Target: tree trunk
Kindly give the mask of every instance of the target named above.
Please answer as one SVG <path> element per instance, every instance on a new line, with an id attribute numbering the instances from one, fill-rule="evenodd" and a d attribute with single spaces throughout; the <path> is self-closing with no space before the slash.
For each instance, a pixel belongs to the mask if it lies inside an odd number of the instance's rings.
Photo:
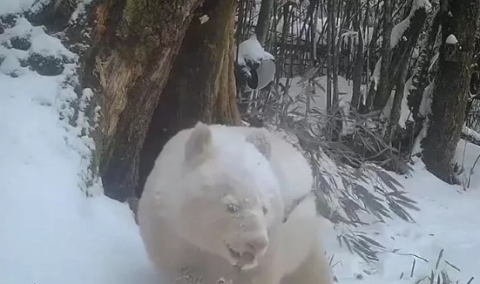
<path id="1" fill-rule="evenodd" d="M 478 0 L 455 0 L 442 3 L 442 43 L 439 60 L 439 69 L 436 76 L 430 117 L 430 124 L 427 131 L 427 135 L 422 142 L 423 150 L 423 159 L 428 170 L 441 179 L 449 183 L 455 183 L 451 164 L 460 135 L 465 114 L 465 110 L 473 60 L 473 54 L 475 46 L 475 38 L 479 8 Z M 458 41 L 459 46 L 454 53 L 447 53 L 447 48 L 452 47 L 445 41 L 450 35 L 454 35 Z"/>
<path id="2" fill-rule="evenodd" d="M 218 123 L 236 125 L 241 123 L 240 117 L 236 103 L 236 92 L 234 74 L 234 38 L 235 0 L 207 0 L 196 12 L 197 16 L 207 15 L 209 19 L 204 23 L 194 18 L 187 32 L 158 106 L 155 110 L 141 155 L 140 164 L 140 180 L 136 191 L 138 197 L 141 193 L 145 180 L 153 167 L 154 162 L 167 140 L 182 129 L 194 126 L 196 122 L 201 121 L 205 123 Z"/>
<path id="3" fill-rule="evenodd" d="M 264 45 L 267 38 L 273 7 L 274 0 L 262 0 L 261 3 L 260 11 L 258 17 L 257 24 L 255 29 L 255 33 L 257 37 L 257 39 L 262 46 Z"/>
<path id="4" fill-rule="evenodd" d="M 381 110 L 389 98 L 390 94 L 388 87 L 389 78 L 390 78 L 388 70 L 391 59 L 391 45 L 392 17 L 392 13 L 391 0 L 386 0 L 383 2 L 384 14 L 383 21 L 382 46 L 380 76 L 379 81 L 375 95 L 372 101 L 373 105 L 369 105 L 375 110 Z"/>
<path id="5" fill-rule="evenodd" d="M 327 94 L 326 103 L 327 113 L 331 115 L 332 109 L 332 101 L 333 103 L 332 94 L 332 52 L 333 52 L 332 48 L 332 44 L 334 41 L 332 34 L 332 25 L 334 25 L 334 16 L 332 0 L 327 0 L 327 21 L 328 25 L 327 34 L 327 87 Z M 329 140 L 332 134 L 329 130 Z"/>
<path id="6" fill-rule="evenodd" d="M 83 87 L 93 87 L 99 95 L 97 97 L 102 108 L 100 126 L 101 132 L 96 141 L 100 165 L 100 171 L 106 195 L 122 202 L 132 195 L 138 176 L 139 153 L 144 141 L 152 114 L 166 84 L 170 69 L 193 15 L 193 11 L 199 6 L 201 0 L 169 0 L 157 1 L 143 0 L 133 1 L 121 0 L 106 0 L 94 6 L 92 14 L 94 24 L 92 49 L 86 61 L 82 76 Z"/>
<path id="7" fill-rule="evenodd" d="M 332 0 L 331 6 L 332 12 L 332 19 L 333 25 L 331 25 L 332 31 L 332 46 L 333 52 L 332 65 L 332 73 L 333 95 L 333 105 L 335 106 L 335 110 L 332 123 L 333 130 L 332 141 L 338 141 L 340 138 L 343 124 L 342 123 L 343 119 L 339 101 L 338 72 L 338 63 L 339 51 L 341 47 L 341 43 L 342 37 L 339 35 L 337 35 L 337 18 L 340 18 L 340 11 L 342 2 L 336 3 L 337 0 Z M 338 9 L 337 17 L 335 17 L 335 13 Z M 341 26 L 339 30 L 341 31 Z M 339 4 L 338 6 L 335 4 Z"/>
<path id="8" fill-rule="evenodd" d="M 361 89 L 363 69 L 364 50 L 363 33 L 361 27 L 361 20 L 362 14 L 358 11 L 353 22 L 354 29 L 357 33 L 357 47 L 355 57 L 354 69 L 353 78 L 353 85 L 351 105 L 355 110 L 358 110 L 360 102 L 361 94 Z M 361 1 L 357 0 L 356 7 L 359 11 L 361 6 Z"/>
<path id="9" fill-rule="evenodd" d="M 404 67 L 404 63 L 410 61 L 412 54 L 413 50 L 417 44 L 420 34 L 425 24 L 427 17 L 427 11 L 425 5 L 421 8 L 417 8 L 413 7 L 415 10 L 410 12 L 410 13 L 406 18 L 408 17 L 410 22 L 408 27 L 403 34 L 402 38 L 405 38 L 405 40 L 399 40 L 398 44 L 393 48 L 392 53 L 392 58 L 390 62 L 389 71 L 390 80 L 388 88 L 389 93 L 393 88 L 393 86 L 397 84 L 400 76 L 402 76 L 403 69 Z M 386 100 L 384 103 L 386 104 Z"/>
<path id="10" fill-rule="evenodd" d="M 405 86 L 408 68 L 408 61 L 405 61 L 401 63 L 400 62 L 401 74 L 398 76 L 395 88 L 395 92 L 387 130 L 385 136 L 387 142 L 392 142 L 396 136 L 397 129 L 400 117 L 401 111 L 401 104 L 404 96 Z"/>
<path id="11" fill-rule="evenodd" d="M 332 93 L 333 101 L 333 105 L 338 104 L 339 100 L 338 81 L 338 57 L 339 49 L 341 48 L 340 44 L 341 40 L 341 36 L 337 35 L 336 30 L 337 32 L 337 17 L 335 17 L 335 13 L 337 9 L 336 0 L 331 0 L 331 15 L 332 23 L 331 27 L 332 49 L 332 73 L 333 95 Z M 337 36 L 338 36 L 338 40 L 337 41 Z"/>
<path id="12" fill-rule="evenodd" d="M 101 133 L 95 138 L 101 175 L 106 195 L 122 202 L 133 197 L 138 186 L 140 169 L 149 173 L 152 165 L 145 167 L 140 153 L 151 153 L 152 144 L 146 144 L 146 150 L 143 149 L 147 135 L 161 138 L 160 142 L 165 143 L 173 134 L 199 120 L 206 122 L 239 123 L 239 116 L 235 101 L 235 85 L 233 71 L 233 38 L 235 1 L 203 0 L 163 0 L 159 1 L 141 0 L 134 1 L 124 0 L 119 1 L 105 0 L 94 6 L 92 14 L 94 26 L 94 43 L 86 62 L 82 78 L 83 87 L 93 87 L 98 94 L 97 98 L 103 110 L 100 123 Z M 146 158 L 147 163 L 155 160 L 163 145 L 159 144 L 153 146 L 153 154 Z M 155 110 L 157 122 L 150 123 Z M 171 124 L 175 126 L 166 130 L 162 126 Z M 158 115 L 159 110 L 164 110 L 164 114 Z M 147 174 L 142 173 L 143 180 Z"/>
<path id="13" fill-rule="evenodd" d="M 434 48 L 440 25 L 440 17 L 441 13 L 438 11 L 432 19 L 427 31 L 427 35 L 421 45 L 420 53 L 413 77 L 412 86 L 408 99 L 409 107 L 412 113 L 412 116 L 415 122 L 421 122 L 422 117 L 419 112 L 419 110 L 424 93 L 425 90 L 430 83 L 429 79 L 431 62 L 435 54 L 435 48 Z"/>
<path id="14" fill-rule="evenodd" d="M 399 39 L 397 44 L 391 48 L 390 44 L 391 36 L 388 40 L 388 52 L 386 47 L 382 44 L 383 53 L 382 54 L 382 62 L 381 69 L 386 68 L 387 74 L 384 75 L 382 70 L 381 72 L 381 76 L 373 102 L 373 110 L 378 111 L 383 110 L 390 96 L 394 86 L 398 81 L 398 77 L 401 76 L 402 70 L 403 62 L 410 60 L 411 54 L 418 40 L 421 31 L 422 31 L 427 15 L 426 6 L 418 7 L 415 5 L 411 8 L 415 10 L 409 10 L 404 19 L 409 21 L 409 24 Z M 384 61 L 385 55 L 388 54 L 388 61 Z M 390 26 L 390 34 L 392 30 Z"/>

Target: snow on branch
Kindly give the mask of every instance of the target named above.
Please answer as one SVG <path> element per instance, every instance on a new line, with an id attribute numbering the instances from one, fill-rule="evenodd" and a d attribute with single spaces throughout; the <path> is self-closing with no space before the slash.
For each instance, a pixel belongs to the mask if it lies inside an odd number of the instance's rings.
<path id="1" fill-rule="evenodd" d="M 456 35 L 451 34 L 447 37 L 446 42 L 446 44 L 451 44 L 453 45 L 458 43 L 458 41 L 456 37 L 454 36 Z"/>
<path id="2" fill-rule="evenodd" d="M 391 34 L 391 38 L 390 45 L 392 49 L 396 46 L 403 37 L 405 32 L 409 27 L 410 26 L 411 20 L 416 11 L 420 9 L 425 9 L 426 13 L 430 11 L 432 7 L 429 1 L 427 0 L 416 0 L 413 5 L 409 15 L 408 16 L 408 17 L 393 27 Z"/>
<path id="3" fill-rule="evenodd" d="M 478 143 L 480 143 L 480 133 L 464 125 L 462 128 L 462 134 L 469 138 Z"/>
<path id="4" fill-rule="evenodd" d="M 238 50 L 238 59 L 237 64 L 242 67 L 255 65 L 260 64 L 261 61 L 269 59 L 274 61 L 274 56 L 264 50 L 257 39 L 255 35 L 253 35 L 247 40 L 240 43 Z"/>

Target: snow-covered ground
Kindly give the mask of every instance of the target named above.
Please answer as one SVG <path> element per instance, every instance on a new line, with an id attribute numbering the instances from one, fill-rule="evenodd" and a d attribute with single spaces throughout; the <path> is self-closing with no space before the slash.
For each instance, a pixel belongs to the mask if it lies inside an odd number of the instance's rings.
<path id="1" fill-rule="evenodd" d="M 475 277 L 474 284 L 480 277 L 480 267 L 476 261 L 476 256 L 480 254 L 480 221 L 478 217 L 480 213 L 480 175 L 477 171 L 472 178 L 471 188 L 466 191 L 460 186 L 450 186 L 437 179 L 428 172 L 422 162 L 418 160 L 414 166 L 414 171 L 411 177 L 396 176 L 409 193 L 409 197 L 416 200 L 421 211 L 410 212 L 417 223 L 413 224 L 400 220 L 388 220 L 386 224 L 379 223 L 369 226 L 366 230 L 370 236 L 385 246 L 387 251 L 380 254 L 380 262 L 373 265 L 367 265 L 357 256 L 353 256 L 344 250 L 340 249 L 334 235 L 330 233 L 327 242 L 332 250 L 328 254 L 335 255 L 333 263 L 340 262 L 333 268 L 340 283 L 352 283 L 359 281 L 356 276 L 360 275 L 369 283 L 413 283 L 435 271 L 436 263 L 441 251 L 444 250 L 437 271 L 445 270 L 454 282 L 459 279 L 461 283 L 467 283 L 471 277 Z M 473 164 L 474 160 L 480 153 L 480 147 L 469 144 L 465 161 L 467 167 Z M 462 146 L 461 140 L 458 151 L 463 153 Z"/>
<path id="2" fill-rule="evenodd" d="M 88 102 L 88 90 L 81 99 L 74 96 L 73 87 L 67 83 L 75 80 L 76 55 L 63 48 L 58 40 L 45 34 L 42 29 L 32 27 L 21 17 L 16 23 L 16 27 L 8 28 L 0 36 L 0 284 L 108 284 L 159 283 L 144 250 L 133 216 L 128 206 L 103 196 L 97 186 L 85 188 L 85 179 L 89 177 L 88 162 L 92 144 L 85 131 L 92 122 L 77 120 L 78 126 L 72 127 L 66 121 L 72 117 L 70 103 Z M 327 226 L 325 242 L 328 256 L 333 256 L 334 272 L 340 283 L 415 283 L 421 278 L 429 275 L 435 267 L 440 250 L 444 249 L 438 270 L 446 269 L 453 280 L 465 283 L 474 276 L 473 284 L 480 278 L 480 267 L 475 260 L 480 253 L 480 173 L 473 173 L 468 191 L 459 186 L 446 185 L 426 171 L 421 161 L 417 160 L 410 177 L 396 176 L 422 210 L 410 212 L 418 223 L 414 224 L 395 219 L 371 225 L 365 229 L 369 236 L 386 246 L 378 263 L 367 265 L 360 257 L 350 254 L 345 247 L 340 247 L 331 226 Z M 58 76 L 43 76 L 29 69 L 24 63 L 32 54 L 50 55 L 65 58 L 64 70 Z M 456 159 L 469 169 L 480 152 L 480 147 L 460 141 Z M 17 12 L 32 4 L 32 0 L 23 0 L 9 6 L 2 0 L 0 4 L 0 12 L 5 12 L 7 8 Z M 32 43 L 25 51 L 12 47 L 11 40 L 15 37 L 26 38 Z M 88 198 L 85 192 L 97 192 Z M 412 267 L 415 260 L 412 278 Z"/>
<path id="3" fill-rule="evenodd" d="M 0 284 L 76 284 L 111 284 L 158 283 L 147 259 L 133 215 L 127 205 L 117 202 L 97 193 L 92 197 L 86 197 L 86 192 L 93 193 L 98 192 L 98 184 L 86 188 L 85 179 L 89 178 L 88 162 L 92 143 L 90 138 L 84 134 L 89 129 L 88 121 L 81 115 L 75 118 L 76 128 L 66 122 L 74 116 L 70 103 L 84 104 L 88 102 L 89 90 L 78 100 L 73 90 L 75 79 L 76 55 L 65 49 L 59 40 L 48 35 L 39 27 L 32 27 L 26 19 L 20 17 L 15 20 L 12 27 L 4 26 L 5 30 L 0 36 Z M 27 67 L 31 59 L 37 56 L 41 58 L 51 56 L 65 61 L 64 70 L 53 76 L 42 76 Z M 0 6 L 2 13 L 8 5 L 2 0 Z M 18 38 L 30 43 L 18 46 Z M 17 6 L 12 4 L 12 10 L 17 11 L 25 0 Z"/>

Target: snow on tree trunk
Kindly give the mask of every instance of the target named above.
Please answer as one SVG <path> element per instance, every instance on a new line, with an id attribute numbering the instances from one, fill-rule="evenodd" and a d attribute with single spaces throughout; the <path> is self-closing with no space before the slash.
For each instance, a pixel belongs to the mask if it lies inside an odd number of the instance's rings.
<path id="1" fill-rule="evenodd" d="M 235 0 L 208 0 L 194 12 L 199 17 L 208 16 L 208 20 L 202 23 L 199 19 L 193 19 L 187 32 L 163 93 L 159 104 L 154 113 L 149 129 L 148 135 L 141 153 L 140 166 L 140 179 L 136 191 L 139 196 L 146 178 L 153 167 L 154 162 L 166 141 L 180 130 L 185 128 L 193 127 L 198 120 L 207 123 L 218 123 L 238 126 L 241 122 L 236 102 L 236 93 L 234 73 L 234 38 Z"/>
<path id="2" fill-rule="evenodd" d="M 429 77 L 431 72 L 430 68 L 432 65 L 432 61 L 435 55 L 436 50 L 434 47 L 437 37 L 440 25 L 440 13 L 437 12 L 431 19 L 431 23 L 428 28 L 426 37 L 420 45 L 420 52 L 417 64 L 415 68 L 412 85 L 408 99 L 409 106 L 412 113 L 413 119 L 418 123 L 422 118 L 419 112 L 420 105 L 426 88 L 430 84 Z"/>
<path id="3" fill-rule="evenodd" d="M 385 136 L 386 140 L 389 142 L 393 141 L 396 137 L 397 128 L 401 114 L 401 105 L 403 98 L 406 79 L 408 67 L 408 61 L 406 60 L 400 64 L 401 72 L 400 76 L 398 76 L 397 82 L 395 88 L 395 92 L 391 111 L 390 115 L 389 122 Z"/>
<path id="4" fill-rule="evenodd" d="M 386 46 L 383 52 L 382 56 L 381 68 L 385 67 L 388 73 L 385 77 L 383 75 L 383 68 L 380 74 L 381 75 L 373 103 L 373 110 L 382 110 L 385 106 L 391 94 L 393 87 L 398 81 L 398 77 L 403 73 L 403 62 L 410 60 L 412 52 L 416 44 L 427 17 L 427 11 L 430 11 L 431 7 L 428 1 L 415 1 L 415 2 L 408 14 L 403 21 L 397 24 L 391 31 L 389 40 L 391 49 L 389 55 L 388 53 L 389 58 L 388 62 L 384 62 L 383 58 L 387 58 L 383 54 L 386 54 Z"/>
<path id="5" fill-rule="evenodd" d="M 383 33 L 381 58 L 380 69 L 380 76 L 378 81 L 378 85 L 375 83 L 376 92 L 372 93 L 375 97 L 369 97 L 370 100 L 368 105 L 369 109 L 380 110 L 384 107 L 390 95 L 388 88 L 389 79 L 390 77 L 388 71 L 392 53 L 391 48 L 391 44 L 392 18 L 392 9 L 390 0 L 385 0 L 383 6 L 384 10 L 383 25 Z"/>
<path id="6" fill-rule="evenodd" d="M 425 139 L 422 141 L 423 153 L 423 159 L 428 170 L 441 179 L 449 183 L 455 183 L 451 164 L 464 122 L 465 110 L 471 74 L 479 8 L 479 3 L 475 0 L 456 0 L 443 3 L 441 24 L 442 32 L 442 44 L 439 59 L 439 69 L 436 75 L 431 111 L 429 118 L 430 122 Z M 447 39 L 450 35 L 454 35 L 458 41 L 458 45 L 447 43 Z"/>

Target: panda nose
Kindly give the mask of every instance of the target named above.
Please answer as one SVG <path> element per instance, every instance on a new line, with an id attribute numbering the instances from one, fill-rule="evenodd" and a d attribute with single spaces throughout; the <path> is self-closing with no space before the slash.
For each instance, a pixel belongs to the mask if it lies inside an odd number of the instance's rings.
<path id="1" fill-rule="evenodd" d="M 250 240 L 250 241 L 247 242 L 248 249 L 254 254 L 256 255 L 265 253 L 265 251 L 268 245 L 268 240 L 267 236 L 263 236 L 263 235 Z"/>

